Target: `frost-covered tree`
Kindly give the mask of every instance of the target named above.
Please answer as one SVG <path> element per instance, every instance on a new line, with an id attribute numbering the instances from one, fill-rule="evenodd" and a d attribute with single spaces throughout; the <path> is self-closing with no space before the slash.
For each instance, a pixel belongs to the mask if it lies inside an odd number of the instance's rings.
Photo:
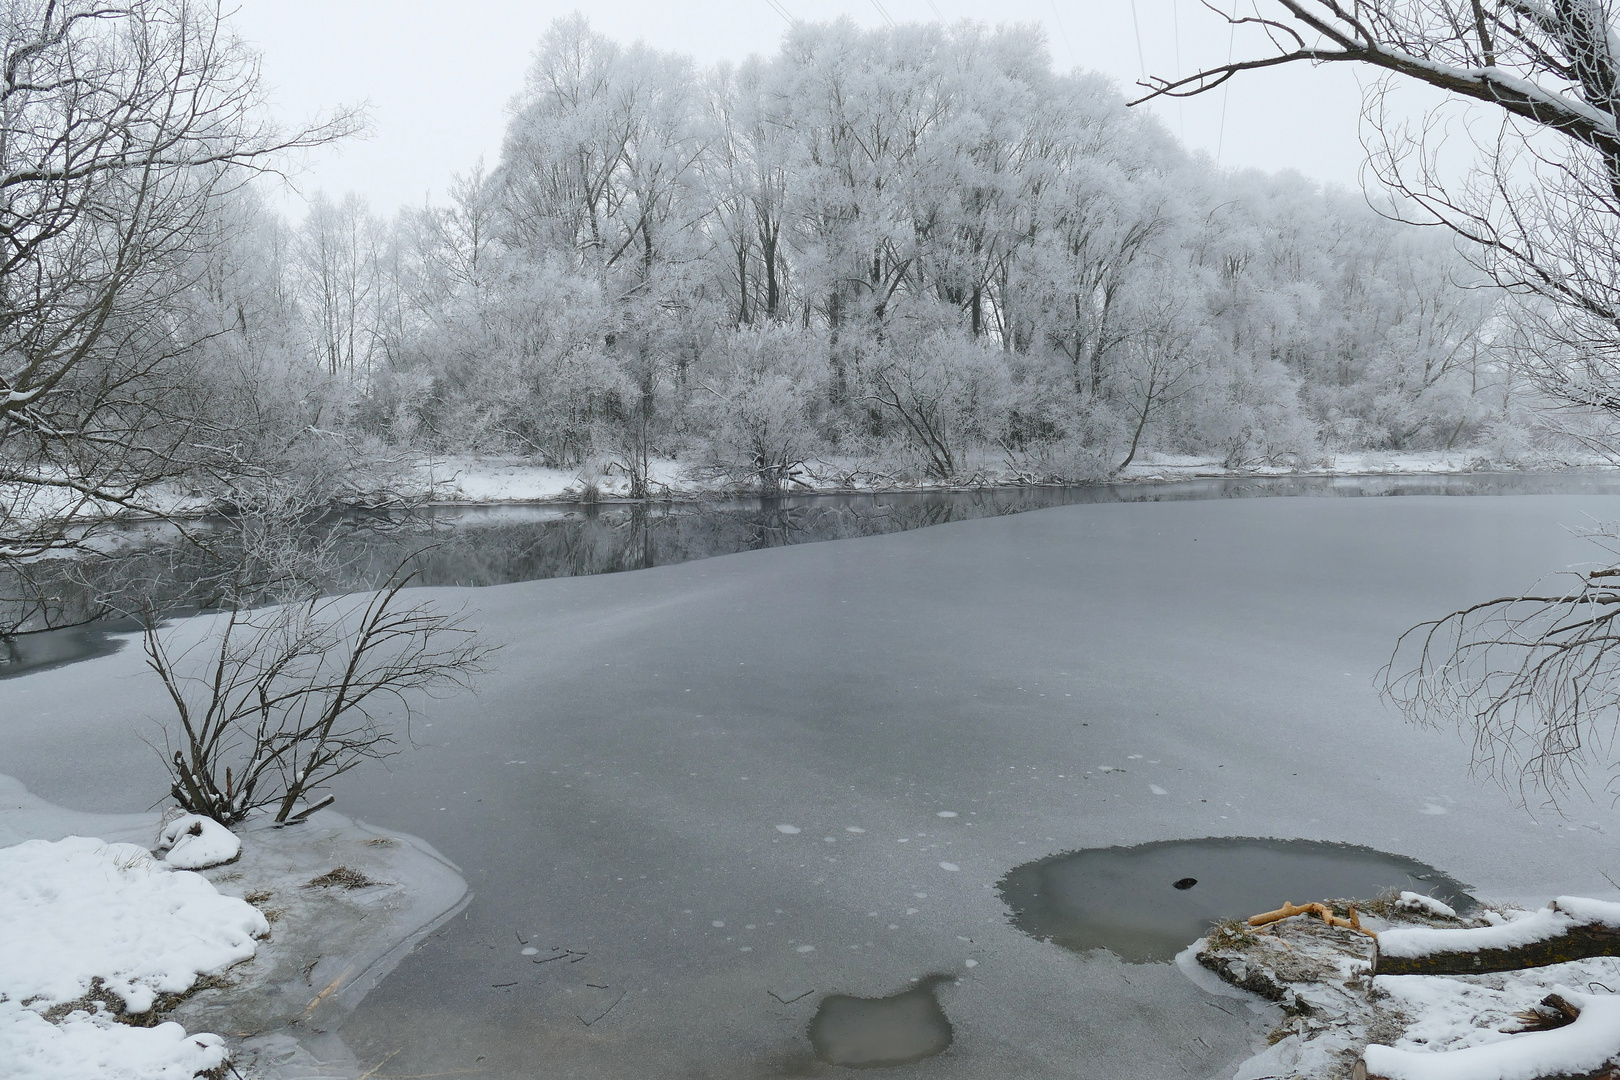
<path id="1" fill-rule="evenodd" d="M 1415 243 L 1361 202 L 1298 179 L 1217 173 L 1097 77 L 1055 75 L 1041 39 L 1029 29 L 914 25 L 865 32 L 847 21 L 794 27 L 776 55 L 709 71 L 641 46 L 620 47 L 575 17 L 556 23 L 542 42 L 495 166 L 461 181 L 446 206 L 404 212 L 368 245 L 366 326 L 377 345 L 353 414 L 369 431 L 446 450 L 515 451 L 567 466 L 607 455 L 645 492 L 652 456 L 684 457 L 743 482 L 766 484 L 798 458 L 883 460 L 889 472 L 971 475 L 987 462 L 1044 478 L 1096 476 L 1155 450 L 1214 455 L 1235 464 L 1307 462 L 1321 447 L 1414 449 L 1489 438 L 1501 418 L 1504 380 L 1490 331 L 1499 296 L 1447 247 Z M 917 432 L 934 385 L 977 385 L 993 367 L 997 392 L 968 394 L 940 446 Z M 788 455 L 748 447 L 745 429 L 772 430 L 803 412 Z M 320 307 L 303 298 L 298 313 L 313 341 Z M 746 401 L 764 428 L 716 406 Z M 926 337 L 939 355 L 914 354 Z M 1193 348 L 1184 328 L 1204 327 Z"/>

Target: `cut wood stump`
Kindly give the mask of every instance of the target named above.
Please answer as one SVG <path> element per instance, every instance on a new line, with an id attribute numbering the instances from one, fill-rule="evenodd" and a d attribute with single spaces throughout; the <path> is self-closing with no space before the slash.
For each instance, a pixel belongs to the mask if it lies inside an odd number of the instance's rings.
<path id="1" fill-rule="evenodd" d="M 1512 922 L 1478 928 L 1403 928 L 1377 933 L 1373 962 L 1373 975 L 1435 974 L 1452 975 L 1518 970 L 1602 956 L 1620 956 L 1620 904 L 1562 896 L 1543 909 Z"/>

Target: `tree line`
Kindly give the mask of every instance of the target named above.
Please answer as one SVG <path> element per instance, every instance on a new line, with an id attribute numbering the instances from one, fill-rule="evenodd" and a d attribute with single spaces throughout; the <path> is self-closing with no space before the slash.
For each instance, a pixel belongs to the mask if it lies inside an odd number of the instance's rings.
<path id="1" fill-rule="evenodd" d="M 1488 448 L 1499 458 L 1524 454 L 1532 425 L 1498 355 L 1501 297 L 1443 234 L 1399 226 L 1389 207 L 1291 175 L 1222 172 L 1096 76 L 1055 74 L 1038 30 L 915 24 L 868 31 L 847 22 L 795 25 L 774 56 L 703 69 L 682 57 L 607 40 L 577 15 L 551 26 L 515 101 L 498 162 L 462 175 L 445 202 L 376 216 L 358 196 L 317 197 L 296 226 L 243 199 L 222 257 L 220 297 L 238 323 L 219 345 L 265 379 L 298 383 L 309 426 L 437 453 L 516 453 L 555 466 L 622 468 L 635 494 L 647 493 L 650 462 L 667 457 L 739 486 L 783 489 L 813 461 L 899 478 L 1087 480 L 1115 473 L 1147 450 L 1212 456 L 1227 466 L 1312 464 L 1326 450 Z"/>

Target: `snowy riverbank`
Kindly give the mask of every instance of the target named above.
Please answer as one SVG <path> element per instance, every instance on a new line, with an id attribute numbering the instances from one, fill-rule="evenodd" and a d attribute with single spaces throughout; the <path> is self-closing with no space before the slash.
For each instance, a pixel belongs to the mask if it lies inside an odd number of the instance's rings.
<path id="1" fill-rule="evenodd" d="M 1256 1010 L 1279 1006 L 1283 1014 L 1264 1049 L 1238 1067 L 1232 1080 L 1350 1080 L 1362 1058 L 1368 1075 L 1406 1080 L 1515 1080 L 1596 1075 L 1620 1055 L 1620 1036 L 1613 1025 L 1620 1016 L 1620 956 L 1594 956 L 1499 971 L 1486 962 L 1481 973 L 1379 973 L 1374 956 L 1450 948 L 1465 953 L 1486 947 L 1483 940 L 1521 943 L 1547 936 L 1546 924 L 1562 917 L 1550 907 L 1531 912 L 1513 905 L 1485 905 L 1466 916 L 1410 891 L 1397 900 L 1381 900 L 1359 913 L 1360 932 L 1303 914 L 1258 927 L 1239 920 L 1223 923 L 1176 958 L 1179 969 L 1212 993 L 1244 999 Z M 1620 903 L 1560 898 L 1555 904 L 1586 911 L 1606 928 L 1620 916 Z M 1352 913 L 1343 900 L 1330 904 L 1338 916 Z M 1579 1015 L 1561 1014 L 1551 1001 Z"/>
<path id="2" fill-rule="evenodd" d="M 83 814 L 52 805 L 7 776 L 0 777 L 0 963 L 0 1057 L 23 1078 L 47 1080 L 88 1074 L 120 1080 L 177 1080 L 220 1067 L 228 1050 L 235 1069 L 256 1080 L 355 1076 L 361 1069 L 339 1040 L 324 1035 L 336 1016 L 349 1012 L 408 952 L 467 902 L 467 885 L 455 867 L 420 839 L 382 832 L 327 810 L 305 824 L 280 830 L 253 822 L 241 829 L 241 855 L 229 863 L 196 872 L 175 869 L 147 854 L 162 825 L 157 814 Z M 118 1014 L 144 1025 L 156 1014 L 165 1023 L 133 1027 Z"/>

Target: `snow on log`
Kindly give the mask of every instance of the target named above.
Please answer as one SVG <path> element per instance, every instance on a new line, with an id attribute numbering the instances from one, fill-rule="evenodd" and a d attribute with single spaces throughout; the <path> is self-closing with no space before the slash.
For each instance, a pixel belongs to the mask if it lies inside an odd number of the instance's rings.
<path id="1" fill-rule="evenodd" d="M 1620 1069 L 1620 995 L 1585 995 L 1561 988 L 1557 996 L 1563 1005 L 1579 1011 L 1573 1023 L 1550 1030 L 1514 1035 L 1506 1039 L 1456 1050 L 1438 1052 L 1402 1050 L 1382 1045 L 1369 1045 L 1354 1068 L 1353 1080 L 1610 1080 Z"/>
<path id="2" fill-rule="evenodd" d="M 1466 929 L 1411 927 L 1387 930 L 1376 935 L 1373 963 L 1374 975 L 1435 974 L 1463 974 L 1524 969 L 1599 956 L 1620 956 L 1620 904 L 1575 897 L 1558 897 L 1545 908 L 1497 925 Z"/>

